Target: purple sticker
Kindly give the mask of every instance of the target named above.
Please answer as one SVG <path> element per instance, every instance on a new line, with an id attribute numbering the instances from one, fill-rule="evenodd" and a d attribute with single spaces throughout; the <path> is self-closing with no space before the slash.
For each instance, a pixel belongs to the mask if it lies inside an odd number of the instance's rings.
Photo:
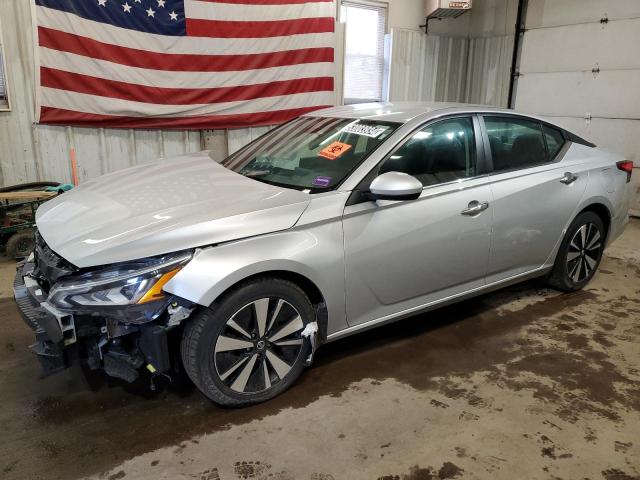
<path id="1" fill-rule="evenodd" d="M 313 186 L 322 187 L 327 187 L 331 184 L 332 177 L 322 176 L 318 176 L 313 180 L 312 184 Z"/>

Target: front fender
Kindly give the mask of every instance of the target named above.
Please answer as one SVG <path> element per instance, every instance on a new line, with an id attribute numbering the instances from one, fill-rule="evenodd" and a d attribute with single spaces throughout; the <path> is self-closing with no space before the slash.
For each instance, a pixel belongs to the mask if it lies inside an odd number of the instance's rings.
<path id="1" fill-rule="evenodd" d="M 204 306 L 209 306 L 222 294 L 231 287 L 245 279 L 254 275 L 276 271 L 285 271 L 304 276 L 318 287 L 326 303 L 328 316 L 328 333 L 346 327 L 344 300 L 344 256 L 342 244 L 342 231 L 337 221 L 302 230 L 290 230 L 252 238 L 198 250 L 192 260 L 174 277 L 165 286 L 164 291 Z"/>

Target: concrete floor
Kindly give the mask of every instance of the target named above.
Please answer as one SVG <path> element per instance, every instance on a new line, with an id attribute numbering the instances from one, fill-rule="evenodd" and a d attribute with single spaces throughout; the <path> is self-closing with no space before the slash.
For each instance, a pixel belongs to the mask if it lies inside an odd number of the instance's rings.
<path id="1" fill-rule="evenodd" d="M 223 410 L 209 403 L 194 389 L 166 390 L 155 395 L 116 383 L 86 384 L 73 370 L 38 381 L 38 365 L 26 348 L 32 341 L 31 332 L 22 324 L 11 298 L 0 299 L 0 479 L 70 479 L 88 476 L 110 479 L 175 479 L 224 480 L 249 478 L 279 480 L 379 479 L 392 480 L 451 479 L 640 479 L 640 222 L 636 220 L 609 250 L 595 279 L 585 291 L 562 295 L 531 282 L 414 318 L 323 347 L 315 364 L 289 392 L 266 404 L 242 410 Z M 13 267 L 6 261 L 0 268 L 1 295 L 8 296 Z"/>

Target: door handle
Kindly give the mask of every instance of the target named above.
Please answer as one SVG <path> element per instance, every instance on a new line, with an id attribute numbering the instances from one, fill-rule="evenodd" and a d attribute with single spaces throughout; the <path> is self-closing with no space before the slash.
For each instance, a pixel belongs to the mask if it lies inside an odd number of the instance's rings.
<path id="1" fill-rule="evenodd" d="M 571 172 L 565 172 L 563 176 L 561 177 L 560 182 L 566 185 L 570 185 L 578 179 L 578 176 L 574 174 Z"/>
<path id="2" fill-rule="evenodd" d="M 469 203 L 467 208 L 466 208 L 460 212 L 462 215 L 469 216 L 474 216 L 480 213 L 485 210 L 489 207 L 489 203 L 485 201 L 486 202 L 481 202 L 474 200 Z"/>

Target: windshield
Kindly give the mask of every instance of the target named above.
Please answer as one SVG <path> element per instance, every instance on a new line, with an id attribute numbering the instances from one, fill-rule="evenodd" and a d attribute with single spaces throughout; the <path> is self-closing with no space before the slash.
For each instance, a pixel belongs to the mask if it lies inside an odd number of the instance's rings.
<path id="1" fill-rule="evenodd" d="M 256 180 L 280 186 L 317 191 L 327 190 L 336 186 L 395 130 L 400 124 L 359 119 L 350 119 L 319 117 L 301 117 L 269 132 L 221 162 L 226 168 Z"/>

